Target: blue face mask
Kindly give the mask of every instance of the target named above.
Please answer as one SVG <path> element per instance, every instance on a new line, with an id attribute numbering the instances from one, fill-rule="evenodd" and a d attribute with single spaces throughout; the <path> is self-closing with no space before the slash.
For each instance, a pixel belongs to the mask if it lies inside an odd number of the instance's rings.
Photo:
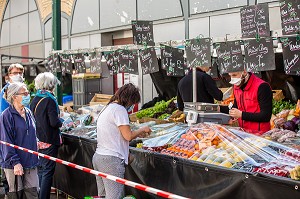
<path id="1" fill-rule="evenodd" d="M 25 106 L 29 105 L 30 101 L 30 95 L 26 95 L 28 96 L 22 96 L 22 100 L 21 104 Z"/>
<path id="2" fill-rule="evenodd" d="M 134 105 L 131 106 L 126 108 L 127 112 L 132 112 L 133 108 L 134 110 Z"/>

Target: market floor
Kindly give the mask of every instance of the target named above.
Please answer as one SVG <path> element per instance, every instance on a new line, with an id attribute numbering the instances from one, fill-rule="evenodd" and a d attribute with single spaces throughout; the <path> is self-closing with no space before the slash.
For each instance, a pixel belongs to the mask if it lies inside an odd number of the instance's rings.
<path id="1" fill-rule="evenodd" d="M 68 198 L 66 195 L 62 194 L 56 195 L 58 194 L 51 194 L 50 199 L 72 199 L 70 197 Z M 5 199 L 4 191 L 3 187 L 0 187 L 0 199 Z"/>

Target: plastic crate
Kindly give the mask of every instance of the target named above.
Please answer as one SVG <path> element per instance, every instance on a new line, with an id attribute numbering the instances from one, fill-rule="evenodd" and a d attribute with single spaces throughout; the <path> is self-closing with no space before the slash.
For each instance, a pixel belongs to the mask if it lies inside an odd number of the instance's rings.
<path id="1" fill-rule="evenodd" d="M 63 104 L 65 104 L 69 102 L 73 101 L 73 95 L 67 95 L 63 97 Z"/>
<path id="2" fill-rule="evenodd" d="M 101 80 L 100 78 L 86 79 L 74 79 L 73 77 L 72 81 L 73 93 L 101 93 Z"/>
<path id="3" fill-rule="evenodd" d="M 90 102 L 93 97 L 94 97 L 95 93 L 73 93 L 73 102 L 74 106 L 81 106 L 86 105 Z"/>

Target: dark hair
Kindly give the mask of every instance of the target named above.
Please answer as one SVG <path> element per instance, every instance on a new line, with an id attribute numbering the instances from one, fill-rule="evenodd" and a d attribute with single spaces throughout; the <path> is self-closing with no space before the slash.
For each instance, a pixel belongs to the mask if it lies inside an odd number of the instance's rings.
<path id="1" fill-rule="evenodd" d="M 139 91 L 140 90 L 131 83 L 127 83 L 129 84 L 126 84 L 117 90 L 117 92 L 113 95 L 108 104 L 113 103 L 111 102 L 117 101 L 118 104 L 124 106 L 124 107 L 128 107 L 132 105 L 140 102 L 141 97 Z"/>

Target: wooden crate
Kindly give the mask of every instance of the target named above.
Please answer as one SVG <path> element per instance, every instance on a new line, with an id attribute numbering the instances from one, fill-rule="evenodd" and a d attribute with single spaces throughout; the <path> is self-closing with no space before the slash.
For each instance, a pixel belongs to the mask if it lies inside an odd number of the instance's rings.
<path id="1" fill-rule="evenodd" d="M 77 73 L 79 74 L 74 74 L 73 73 L 72 78 L 77 79 L 88 79 L 99 78 L 101 77 L 100 73 Z"/>
<path id="2" fill-rule="evenodd" d="M 283 90 L 272 90 L 273 94 L 273 99 L 277 101 L 282 100 L 286 97 L 284 95 L 282 91 Z"/>
<path id="3" fill-rule="evenodd" d="M 110 100 L 112 96 L 113 95 L 101 94 L 95 94 L 95 96 L 91 99 L 90 104 L 91 105 L 95 105 L 99 104 L 106 105 Z"/>

